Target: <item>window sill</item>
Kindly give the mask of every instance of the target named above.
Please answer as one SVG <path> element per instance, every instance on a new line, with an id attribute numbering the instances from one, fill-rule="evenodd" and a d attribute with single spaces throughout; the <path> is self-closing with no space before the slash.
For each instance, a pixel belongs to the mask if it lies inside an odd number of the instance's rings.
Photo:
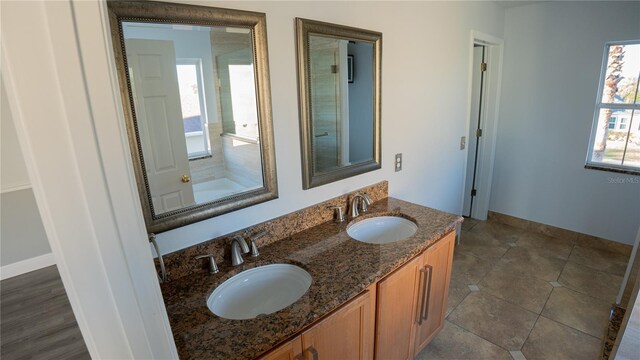
<path id="1" fill-rule="evenodd" d="M 635 170 L 633 169 L 629 169 L 610 167 L 603 165 L 586 164 L 584 169 L 589 169 L 603 171 L 632 175 L 640 176 L 640 169 Z"/>

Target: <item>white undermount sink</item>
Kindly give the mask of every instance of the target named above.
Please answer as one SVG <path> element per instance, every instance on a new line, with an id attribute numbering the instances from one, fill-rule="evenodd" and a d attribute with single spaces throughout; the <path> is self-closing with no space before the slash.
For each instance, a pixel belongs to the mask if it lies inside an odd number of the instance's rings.
<path id="1" fill-rule="evenodd" d="M 362 242 L 374 244 L 384 244 L 398 241 L 406 239 L 415 234 L 418 228 L 414 222 L 405 218 L 397 216 L 379 216 L 362 220 L 350 225 L 347 229 L 347 234 L 354 239 Z"/>
<path id="2" fill-rule="evenodd" d="M 312 277 L 308 272 L 297 266 L 289 264 L 271 264 L 250 269 L 242 272 L 225 281 L 215 289 L 208 299 L 207 305 L 211 312 L 223 318 L 238 320 L 251 319 L 263 314 L 270 314 L 278 311 L 294 303 L 307 292 L 312 282 Z"/>

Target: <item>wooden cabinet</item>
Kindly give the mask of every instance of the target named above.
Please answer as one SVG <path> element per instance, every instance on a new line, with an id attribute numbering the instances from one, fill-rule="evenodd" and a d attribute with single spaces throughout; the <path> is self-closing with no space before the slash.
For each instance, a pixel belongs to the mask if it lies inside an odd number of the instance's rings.
<path id="1" fill-rule="evenodd" d="M 455 232 L 451 232 L 443 239 L 424 252 L 423 259 L 423 266 L 420 270 L 424 280 L 418 291 L 422 291 L 419 305 L 423 307 L 417 310 L 422 313 L 416 316 L 417 322 L 415 340 L 415 349 L 414 354 L 418 353 L 434 338 L 444 325 L 444 317 L 446 309 L 452 260 L 455 240 Z"/>
<path id="2" fill-rule="evenodd" d="M 440 330 L 444 324 L 444 320 L 455 237 L 455 232 L 451 232 L 420 255 L 379 282 L 377 290 L 376 333 L 376 358 L 382 360 L 402 360 L 411 359 L 426 346 Z"/>
<path id="3" fill-rule="evenodd" d="M 422 264 L 422 255 L 414 259 L 378 283 L 377 292 L 377 304 L 376 319 L 377 325 L 375 354 L 377 359 L 391 359 L 404 360 L 413 358 L 414 321 L 416 310 L 416 287 L 418 283 L 418 277 L 419 269 Z"/>
<path id="4" fill-rule="evenodd" d="M 360 360 L 373 359 L 374 328 L 373 307 L 375 296 L 374 292 L 367 290 L 322 321 L 303 332 L 302 337 L 303 354 L 307 360 L 322 360 L 345 359 Z"/>
<path id="5" fill-rule="evenodd" d="M 447 299 L 455 237 L 456 232 L 452 231 L 432 246 L 394 272 L 378 282 L 373 284 L 365 291 L 294 338 L 263 356 L 260 360 L 367 360 L 375 358 L 381 360 L 410 360 L 424 348 L 443 327 Z"/>
<path id="6" fill-rule="evenodd" d="M 301 338 L 302 337 L 298 336 L 292 340 L 281 345 L 277 348 L 261 358 L 261 360 L 302 360 L 302 347 Z"/>
<path id="7" fill-rule="evenodd" d="M 367 290 L 328 316 L 305 331 L 299 336 L 277 348 L 261 358 L 261 360 L 332 360 L 336 359 L 365 360 L 373 359 L 375 293 L 375 284 Z"/>

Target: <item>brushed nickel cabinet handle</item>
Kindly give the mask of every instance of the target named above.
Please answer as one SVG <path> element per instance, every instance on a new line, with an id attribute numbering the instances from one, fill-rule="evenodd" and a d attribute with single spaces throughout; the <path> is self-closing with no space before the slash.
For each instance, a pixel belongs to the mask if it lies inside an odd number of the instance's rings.
<path id="1" fill-rule="evenodd" d="M 430 302 L 430 298 L 432 281 L 433 267 L 430 265 L 425 266 L 427 267 L 429 271 L 428 278 L 428 283 L 426 299 L 425 314 L 423 319 L 426 320 L 428 319 Z"/>
<path id="2" fill-rule="evenodd" d="M 423 320 L 423 312 L 425 300 L 425 292 L 427 284 L 426 283 L 427 280 L 426 267 L 420 268 L 420 274 L 419 283 L 421 286 L 418 292 L 419 310 L 417 316 L 417 321 L 420 326 Z"/>
<path id="3" fill-rule="evenodd" d="M 315 136 L 316 138 L 321 137 L 328 136 L 329 134 L 328 132 L 324 132 L 324 133 L 316 135 Z"/>
<path id="4" fill-rule="evenodd" d="M 309 346 L 307 349 L 308 352 L 311 353 L 312 357 L 313 360 L 318 360 L 318 353 L 316 349 L 312 346 Z"/>

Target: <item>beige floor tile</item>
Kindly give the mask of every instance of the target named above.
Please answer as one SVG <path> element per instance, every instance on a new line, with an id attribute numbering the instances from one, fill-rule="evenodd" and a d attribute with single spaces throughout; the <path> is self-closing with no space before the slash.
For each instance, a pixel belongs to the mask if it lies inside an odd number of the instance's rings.
<path id="1" fill-rule="evenodd" d="M 500 269 L 513 274 L 518 274 L 524 276 L 532 276 L 547 281 L 556 281 L 561 273 L 566 261 L 558 258 L 544 257 L 531 253 L 528 248 L 516 247 L 509 250 L 496 265 L 496 269 Z"/>
<path id="2" fill-rule="evenodd" d="M 506 244 L 510 242 L 514 242 L 518 240 L 518 238 L 527 232 L 521 229 L 508 225 L 496 222 L 480 222 L 473 227 L 469 232 L 480 235 L 487 235 L 492 237 Z"/>
<path id="3" fill-rule="evenodd" d="M 543 360 L 548 359 L 559 360 L 598 359 L 600 351 L 600 340 L 589 335 L 544 317 L 541 315 L 522 349 L 522 352 L 528 360 Z"/>
<path id="4" fill-rule="evenodd" d="M 609 313 L 611 303 L 606 301 L 582 294 L 566 288 L 555 288 L 545 306 L 542 315 L 546 317 L 596 337 L 602 339 L 607 330 Z"/>
<path id="5" fill-rule="evenodd" d="M 449 315 L 463 300 L 471 291 L 468 286 L 468 285 L 460 283 L 454 282 L 450 282 L 449 290 L 448 294 L 447 307 L 445 317 Z"/>
<path id="6" fill-rule="evenodd" d="M 535 322 L 538 315 L 481 291 L 469 294 L 459 306 L 449 315 L 448 320 L 453 323 L 507 350 L 520 350 Z"/>
<path id="7" fill-rule="evenodd" d="M 527 249 L 529 253 L 544 257 L 548 257 L 557 258 L 565 260 L 568 259 L 573 247 L 573 242 L 564 238 L 556 238 L 541 234 L 530 232 L 520 236 L 517 242 L 517 247 L 522 247 Z"/>
<path id="8" fill-rule="evenodd" d="M 464 221 L 461 226 L 462 230 L 469 230 L 479 223 L 479 221 L 474 219 L 469 218 L 465 218 Z"/>
<path id="9" fill-rule="evenodd" d="M 473 284 L 477 284 L 492 267 L 494 262 L 492 261 L 481 259 L 476 256 L 460 251 L 456 248 L 453 259 L 451 282 L 454 282 L 465 285 Z"/>
<path id="10" fill-rule="evenodd" d="M 629 259 L 629 256 L 614 252 L 576 245 L 571 254 L 569 261 L 584 265 L 593 269 L 609 273 L 620 276 L 624 276 Z"/>
<path id="11" fill-rule="evenodd" d="M 479 284 L 481 289 L 497 297 L 536 313 L 540 314 L 553 288 L 549 282 L 530 276 L 517 275 L 503 269 L 499 269 L 489 272 Z"/>
<path id="12" fill-rule="evenodd" d="M 459 251 L 467 252 L 484 259 L 494 259 L 502 257 L 511 247 L 507 244 L 487 234 L 472 232 L 463 232 L 460 243 L 458 246 Z"/>
<path id="13" fill-rule="evenodd" d="M 558 280 L 562 285 L 582 293 L 611 302 L 614 301 L 622 281 L 622 277 L 595 270 L 585 266 L 568 261 Z"/>
<path id="14" fill-rule="evenodd" d="M 414 358 L 415 360 L 438 359 L 454 359 L 458 360 L 467 359 L 484 359 L 489 360 L 498 359 L 511 360 L 510 354 L 505 350 L 452 323 L 445 321 L 444 329 L 435 337 L 429 345 Z"/>

